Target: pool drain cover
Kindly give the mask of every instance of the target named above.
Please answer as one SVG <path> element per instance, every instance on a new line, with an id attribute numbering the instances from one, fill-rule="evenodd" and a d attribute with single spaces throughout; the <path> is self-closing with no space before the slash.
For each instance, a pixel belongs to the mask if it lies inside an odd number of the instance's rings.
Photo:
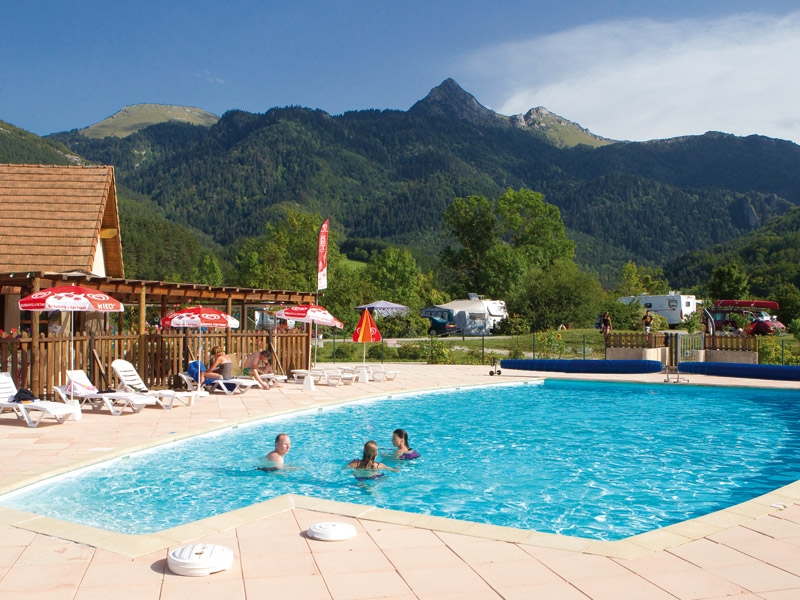
<path id="1" fill-rule="evenodd" d="M 312 525 L 307 532 L 310 537 L 324 541 L 340 541 L 355 537 L 357 533 L 355 527 L 347 523 L 335 522 L 323 522 Z"/>
<path id="2" fill-rule="evenodd" d="M 205 576 L 220 571 L 230 569 L 233 563 L 233 551 L 225 546 L 200 543 L 177 548 L 168 554 L 168 568 L 175 574 L 186 576 Z"/>

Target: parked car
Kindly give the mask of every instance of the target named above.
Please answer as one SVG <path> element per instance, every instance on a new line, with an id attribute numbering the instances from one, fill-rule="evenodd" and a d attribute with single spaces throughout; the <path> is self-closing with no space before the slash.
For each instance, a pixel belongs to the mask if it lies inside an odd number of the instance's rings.
<path id="1" fill-rule="evenodd" d="M 738 327 L 736 316 L 744 317 L 749 323 L 741 330 L 746 335 L 772 335 L 785 333 L 787 327 L 774 316 L 761 309 L 765 308 L 778 309 L 778 303 L 767 301 L 760 301 L 720 300 L 707 311 L 713 319 L 716 332 L 736 331 Z"/>
<path id="2" fill-rule="evenodd" d="M 439 337 L 446 337 L 451 334 L 455 334 L 460 333 L 460 329 L 456 323 L 447 321 L 436 317 L 428 317 L 430 321 L 430 326 L 428 330 L 428 335 L 435 335 Z"/>

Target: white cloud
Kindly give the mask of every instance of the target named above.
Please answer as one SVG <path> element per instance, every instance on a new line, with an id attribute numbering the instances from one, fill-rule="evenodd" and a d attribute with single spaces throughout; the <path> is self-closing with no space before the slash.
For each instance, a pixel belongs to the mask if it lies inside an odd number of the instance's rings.
<path id="1" fill-rule="evenodd" d="M 758 134 L 800 142 L 800 12 L 781 17 L 747 14 L 710 21 L 687 20 L 668 23 L 645 20 L 597 23 L 525 41 L 518 41 L 480 50 L 471 55 L 464 65 L 471 92 L 503 115 L 518 114 L 540 105 L 605 137 L 623 140 L 645 140 L 703 133 L 712 129 L 740 135 Z"/>

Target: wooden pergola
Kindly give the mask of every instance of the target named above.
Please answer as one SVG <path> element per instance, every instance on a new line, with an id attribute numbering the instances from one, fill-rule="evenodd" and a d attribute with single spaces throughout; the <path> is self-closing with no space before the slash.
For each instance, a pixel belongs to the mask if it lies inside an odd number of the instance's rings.
<path id="1" fill-rule="evenodd" d="M 231 287 L 218 287 L 199 284 L 125 279 L 81 273 L 19 272 L 15 273 L 0 273 L 0 295 L 5 296 L 23 297 L 49 287 L 74 284 L 93 288 L 108 294 L 126 305 L 138 308 L 138 334 L 143 342 L 147 332 L 146 311 L 147 306 L 160 306 L 160 316 L 164 316 L 173 310 L 175 306 L 185 304 L 199 304 L 219 307 L 230 315 L 236 307 L 241 310 L 243 330 L 247 330 L 247 307 L 270 305 L 276 306 L 314 303 L 316 295 L 312 292 Z M 39 312 L 30 312 L 30 321 L 32 362 L 37 362 L 39 353 L 40 317 Z M 145 343 L 139 343 L 139 362 L 143 365 L 145 358 Z"/>

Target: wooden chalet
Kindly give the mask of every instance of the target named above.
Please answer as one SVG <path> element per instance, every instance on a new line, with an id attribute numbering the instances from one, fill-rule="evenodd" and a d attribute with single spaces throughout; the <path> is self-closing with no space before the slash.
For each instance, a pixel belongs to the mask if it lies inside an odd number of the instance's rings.
<path id="1" fill-rule="evenodd" d="M 0 277 L 0 328 L 5 332 L 0 339 L 0 370 L 13 372 L 18 383 L 45 397 L 53 385 L 62 384 L 67 367 L 64 332 L 50 333 L 40 313 L 19 313 L 18 299 L 45 288 L 73 283 L 104 291 L 137 311 L 135 333 L 124 333 L 121 315 L 79 315 L 74 336 L 76 366 L 97 377 L 108 378 L 110 361 L 123 357 L 134 362 L 148 385 L 167 385 L 189 356 L 201 353 L 200 343 L 224 345 L 228 352 L 248 353 L 269 344 L 274 346 L 278 371 L 307 367 L 310 360 L 310 332 L 283 334 L 247 331 L 248 312 L 266 306 L 313 303 L 315 296 L 310 292 L 208 286 L 199 284 L 133 280 L 125 279 L 114 169 L 110 166 L 0 165 Z M 215 306 L 229 313 L 241 315 L 242 330 L 193 335 L 186 332 L 153 332 L 146 323 L 147 308 L 156 306 L 162 317 L 178 306 L 190 304 Z M 9 338 L 10 331 L 30 333 Z"/>

